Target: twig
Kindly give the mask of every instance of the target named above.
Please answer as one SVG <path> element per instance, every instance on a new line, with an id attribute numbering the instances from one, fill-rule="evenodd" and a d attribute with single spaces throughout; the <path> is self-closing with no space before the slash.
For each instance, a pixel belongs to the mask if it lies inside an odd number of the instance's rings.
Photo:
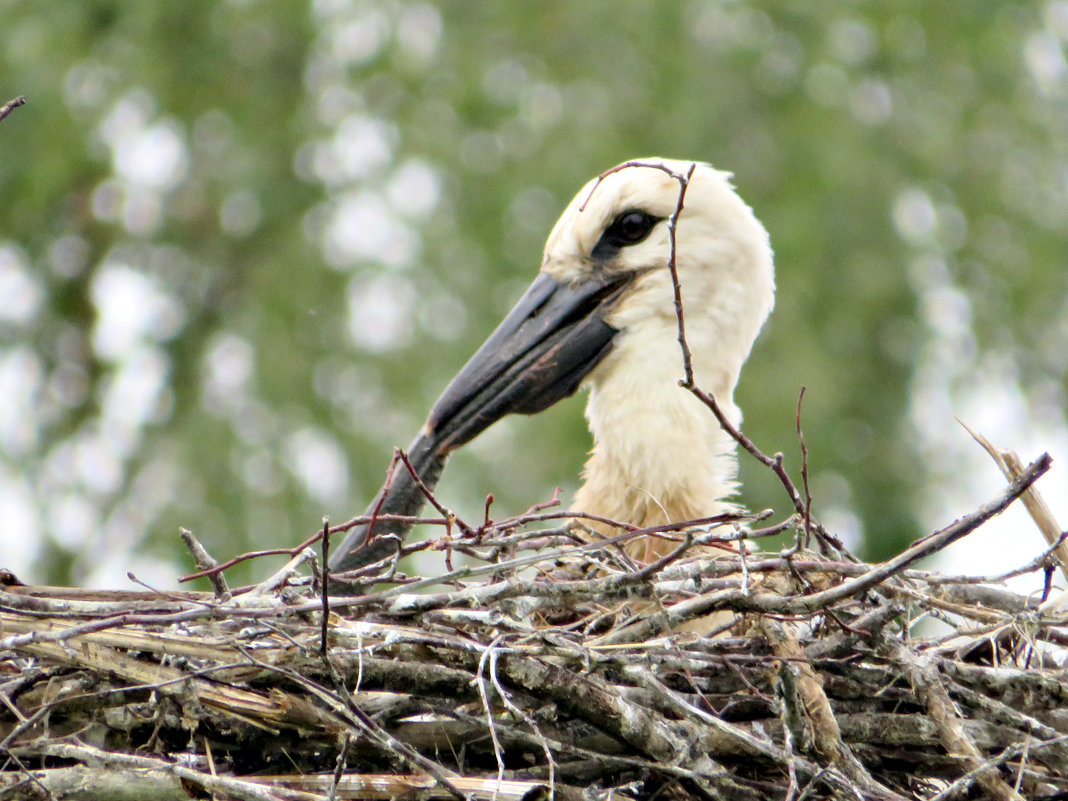
<path id="1" fill-rule="evenodd" d="M 216 598 L 223 602 L 228 601 L 232 597 L 224 575 L 216 570 L 219 566 L 218 560 L 214 559 L 192 533 L 192 532 L 184 528 L 179 528 L 179 534 L 183 541 L 192 554 L 196 568 L 200 571 L 204 571 L 212 586 Z"/>
<path id="2" fill-rule="evenodd" d="M 497 734 L 493 710 L 486 689 L 485 671 L 487 663 L 496 645 L 501 638 L 498 636 L 489 643 L 484 650 L 479 660 L 475 678 L 476 685 L 486 718 L 488 732 L 492 743 L 494 756 L 497 766 L 497 782 L 503 781 L 505 767 L 502 749 Z"/>
<path id="3" fill-rule="evenodd" d="M 16 108 L 25 105 L 27 101 L 24 96 L 19 96 L 1 105 L 0 108 L 0 122 L 4 119 Z"/>
<path id="4" fill-rule="evenodd" d="M 330 551 L 330 534 L 329 519 L 324 516 L 323 521 L 321 554 L 322 558 L 320 582 L 320 601 L 322 606 L 321 619 L 320 646 L 320 655 L 325 659 L 328 652 L 328 638 L 330 611 L 329 599 L 330 575 L 329 561 Z"/>
<path id="5" fill-rule="evenodd" d="M 470 534 L 474 532 L 472 528 L 439 502 L 433 492 L 424 482 L 409 459 L 407 454 L 404 450 L 397 448 L 396 453 L 409 473 L 413 481 L 424 496 L 444 518 L 446 522 L 446 534 L 454 521 L 463 533 Z"/>
<path id="6" fill-rule="evenodd" d="M 801 457 L 801 473 L 805 502 L 805 509 L 803 521 L 803 529 L 806 549 L 809 545 L 811 536 L 812 518 L 811 514 L 812 498 L 809 485 L 808 462 L 808 452 L 801 422 L 802 403 L 807 387 L 802 386 L 799 393 L 796 410 L 795 425 L 800 447 Z"/>
<path id="7" fill-rule="evenodd" d="M 343 739 L 339 747 L 334 770 L 333 777 L 327 792 L 326 801 L 336 801 L 338 785 L 344 775 L 347 762 L 347 755 L 351 740 L 350 734 L 346 731 L 343 735 Z M 327 556 L 324 553 L 324 562 Z"/>
<path id="8" fill-rule="evenodd" d="M 1029 487 L 1020 498 L 1041 533 L 1056 555 L 1062 575 L 1068 580 L 1068 542 L 1064 541 L 1063 532 L 1051 510 L 1035 487 Z M 984 437 L 970 428 L 962 420 L 957 420 L 979 445 L 990 455 L 1007 479 L 1014 480 L 1022 473 L 1023 468 L 1020 458 L 1015 452 L 997 449 Z"/>
<path id="9" fill-rule="evenodd" d="M 806 513 L 806 506 L 794 483 L 786 471 L 783 462 L 783 455 L 777 452 L 772 458 L 767 455 L 741 431 L 729 421 L 716 400 L 698 386 L 687 387 L 713 414 L 722 427 L 740 446 L 761 463 L 773 471 L 786 491 L 796 512 L 803 517 Z"/>
<path id="10" fill-rule="evenodd" d="M 296 573 L 299 567 L 307 562 L 314 562 L 316 555 L 310 548 L 306 548 L 268 578 L 256 585 L 246 593 L 236 596 L 230 604 L 240 607 L 259 604 L 265 602 L 273 603 L 272 594 L 287 583 Z"/>
<path id="11" fill-rule="evenodd" d="M 794 762 L 795 757 L 793 745 L 793 737 L 791 729 L 787 722 L 786 706 L 780 699 L 777 703 L 781 713 L 781 717 L 783 736 L 783 747 L 787 771 L 787 793 L 783 801 L 794 801 L 800 789 L 797 781 L 796 768 Z"/>
<path id="12" fill-rule="evenodd" d="M 548 801 L 554 801 L 556 790 L 555 774 L 556 770 L 556 761 L 553 756 L 549 741 L 541 731 L 535 720 L 513 701 L 509 694 L 501 684 L 498 676 L 497 663 L 497 650 L 487 649 L 490 654 L 490 677 L 501 700 L 510 711 L 525 722 L 540 745 L 545 756 L 549 786 Z"/>
<path id="13" fill-rule="evenodd" d="M 675 209 L 667 221 L 669 235 L 670 251 L 668 266 L 672 280 L 674 305 L 677 322 L 677 338 L 683 358 L 684 376 L 682 386 L 690 390 L 694 385 L 694 377 L 692 363 L 692 357 L 685 334 L 684 310 L 682 301 L 681 286 L 678 275 L 677 262 L 677 227 L 679 218 L 684 208 L 685 196 L 697 164 L 693 163 L 684 177 L 668 171 L 679 183 L 680 187 Z"/>

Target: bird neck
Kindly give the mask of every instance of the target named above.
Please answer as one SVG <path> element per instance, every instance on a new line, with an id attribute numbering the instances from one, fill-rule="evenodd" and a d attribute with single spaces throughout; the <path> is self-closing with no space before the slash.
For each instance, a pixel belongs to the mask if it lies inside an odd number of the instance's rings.
<path id="1" fill-rule="evenodd" d="M 736 491 L 737 462 L 734 441 L 722 430 L 713 414 L 695 397 L 677 384 L 683 370 L 679 349 L 672 335 L 645 336 L 630 330 L 607 357 L 604 370 L 591 377 L 587 416 L 595 443 L 585 470 L 585 483 L 576 496 L 575 509 L 644 527 L 711 516 L 736 507 L 724 500 Z M 714 396 L 729 420 L 738 425 L 741 415 L 732 398 L 738 371 L 713 359 L 701 359 L 702 351 L 694 351 L 696 382 Z"/>

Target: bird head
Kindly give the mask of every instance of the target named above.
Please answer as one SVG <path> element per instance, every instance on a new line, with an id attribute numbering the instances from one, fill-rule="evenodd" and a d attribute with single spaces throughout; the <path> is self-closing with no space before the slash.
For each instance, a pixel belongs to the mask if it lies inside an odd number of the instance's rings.
<path id="1" fill-rule="evenodd" d="M 542 270 L 564 284 L 599 276 L 627 281 L 627 288 L 601 313 L 605 322 L 619 332 L 612 349 L 618 352 L 623 341 L 640 339 L 645 346 L 670 341 L 678 356 L 670 360 L 679 378 L 682 374 L 681 352 L 675 343 L 677 320 L 669 263 L 673 253 L 688 325 L 687 334 L 699 382 L 707 377 L 710 389 L 730 391 L 758 333 L 774 303 L 773 259 L 767 231 L 732 187 L 729 173 L 718 171 L 707 164 L 648 157 L 624 163 L 588 183 L 569 204 L 547 239 Z M 596 382 L 605 369 L 593 370 L 589 380 Z M 672 244 L 670 226 L 674 221 L 676 235 Z"/>
<path id="2" fill-rule="evenodd" d="M 674 253 L 698 379 L 708 375 L 712 388 L 731 391 L 756 336 L 773 305 L 774 283 L 771 251 L 766 230 L 732 188 L 728 175 L 702 163 L 652 158 L 623 163 L 589 182 L 572 200 L 549 235 L 539 275 L 511 312 L 445 390 L 433 409 L 422 434 L 442 453 L 464 444 L 506 413 L 537 413 L 572 393 L 587 379 L 595 385 L 624 343 L 632 350 L 644 343 L 673 343 L 676 315 L 669 263 Z M 681 355 L 677 355 L 678 376 L 682 375 Z M 670 227 L 676 226 L 673 246 Z"/>

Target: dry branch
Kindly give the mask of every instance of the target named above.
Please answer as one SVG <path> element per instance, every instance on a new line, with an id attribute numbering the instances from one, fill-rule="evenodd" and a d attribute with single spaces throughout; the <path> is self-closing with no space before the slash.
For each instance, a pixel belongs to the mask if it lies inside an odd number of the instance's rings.
<path id="1" fill-rule="evenodd" d="M 1031 486 L 1021 497 L 1022 502 L 1051 549 L 1051 555 L 1056 557 L 1063 576 L 1068 580 L 1068 541 L 1065 537 L 1064 531 L 1057 522 L 1052 511 L 1035 488 Z M 998 449 L 980 434 L 961 422 L 962 426 L 991 457 L 1007 479 L 1011 481 L 1020 476 L 1023 471 L 1022 463 L 1018 455 L 1012 451 Z"/>
<path id="2" fill-rule="evenodd" d="M 23 96 L 18 96 L 9 101 L 0 105 L 0 121 L 6 118 L 13 110 L 26 104 L 26 98 Z"/>
<path id="3" fill-rule="evenodd" d="M 980 787 L 990 796 L 1040 798 L 1068 792 L 1068 681 L 1060 664 L 1068 637 L 1065 618 L 1005 590 L 912 568 L 915 559 L 965 535 L 1023 493 L 1048 464 L 1039 459 L 994 500 L 880 566 L 798 552 L 776 555 L 728 553 L 712 560 L 694 543 L 652 567 L 626 567 L 605 544 L 542 548 L 524 525 L 487 523 L 448 541 L 468 561 L 452 572 L 353 598 L 330 598 L 326 655 L 321 654 L 322 600 L 305 555 L 263 583 L 226 600 L 213 594 L 106 593 L 11 586 L 0 588 L 0 743 L 5 759 L 0 798 L 189 797 L 189 792 L 244 799 L 463 797 L 480 799 L 605 798 L 921 798 Z M 693 617 L 726 610 L 740 621 L 721 637 L 674 632 Z M 912 623 L 917 615 L 939 615 L 944 629 L 917 637 Z M 577 579 L 553 580 L 561 561 Z M 684 544 L 709 536 L 703 529 L 684 534 Z"/>

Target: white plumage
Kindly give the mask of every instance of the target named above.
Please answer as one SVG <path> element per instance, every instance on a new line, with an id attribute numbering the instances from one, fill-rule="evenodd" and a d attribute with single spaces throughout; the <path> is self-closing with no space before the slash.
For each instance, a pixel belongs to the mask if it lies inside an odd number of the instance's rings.
<path id="1" fill-rule="evenodd" d="M 642 209 L 662 219 L 644 241 L 622 249 L 610 268 L 641 273 L 604 319 L 619 332 L 608 355 L 585 378 L 590 391 L 586 414 L 595 443 L 573 508 L 644 527 L 710 516 L 731 508 L 722 501 L 734 493 L 737 468 L 734 443 L 706 407 L 677 384 L 684 373 L 668 261 L 671 252 L 667 221 L 676 209 L 681 184 L 667 173 L 651 167 L 629 167 L 588 184 L 569 205 L 548 238 L 543 269 L 562 279 L 572 279 L 595 267 L 588 256 L 605 227 L 627 209 Z M 732 397 L 740 372 L 775 297 L 772 255 L 766 230 L 730 186 L 729 175 L 699 163 L 692 175 L 677 226 L 676 257 L 696 384 L 714 396 L 728 418 L 737 426 L 742 419 Z M 661 164 L 685 176 L 693 162 L 640 158 L 642 164 Z"/>

